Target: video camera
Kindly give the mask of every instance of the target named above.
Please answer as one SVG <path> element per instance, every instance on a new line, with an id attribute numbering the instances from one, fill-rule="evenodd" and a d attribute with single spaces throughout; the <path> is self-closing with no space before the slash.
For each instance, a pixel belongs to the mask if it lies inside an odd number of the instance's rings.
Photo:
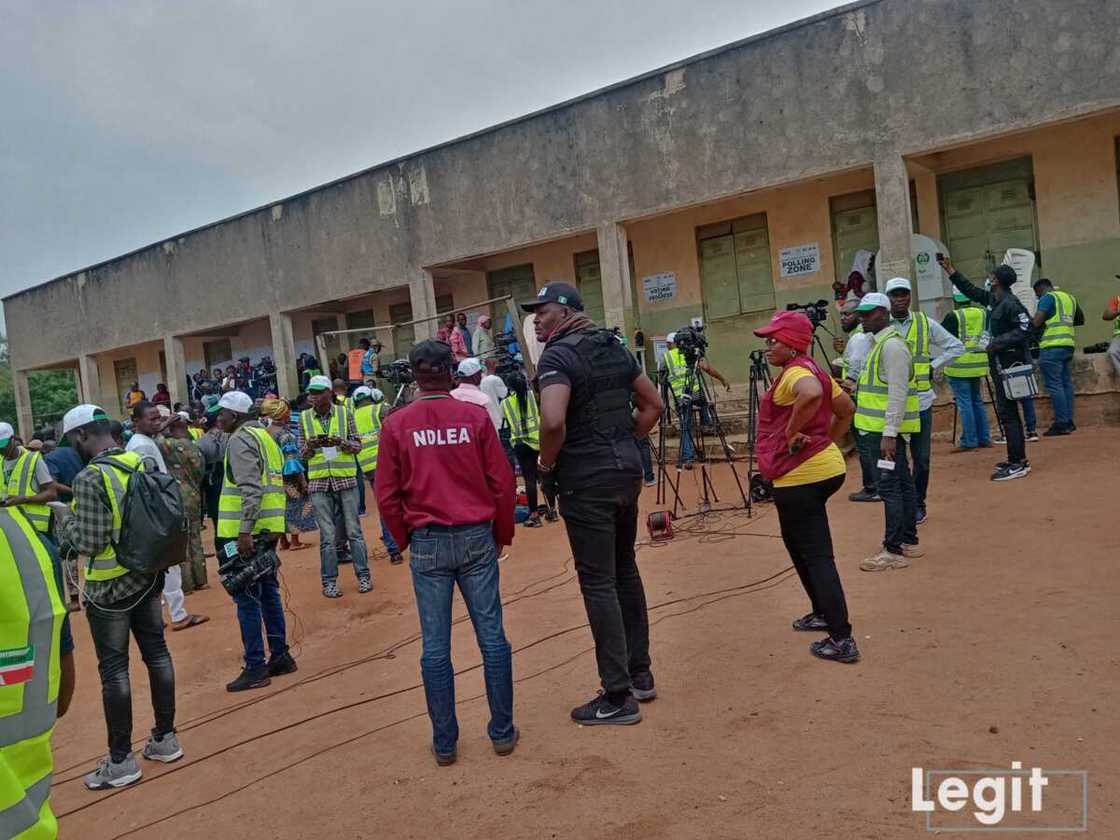
<path id="1" fill-rule="evenodd" d="M 227 543 L 219 559 L 219 577 L 223 586 L 229 594 L 236 595 L 261 578 L 269 574 L 278 568 L 279 560 L 273 542 L 259 538 L 254 538 L 254 554 L 250 557 L 242 557 L 238 551 L 236 541 Z"/>
<path id="2" fill-rule="evenodd" d="M 829 307 L 828 300 L 822 299 L 815 302 L 805 304 L 795 303 L 789 303 L 785 306 L 787 311 L 802 311 L 809 319 L 815 329 L 829 319 Z"/>
<path id="3" fill-rule="evenodd" d="M 382 365 L 380 369 L 381 376 L 387 381 L 397 386 L 403 386 L 413 383 L 415 379 L 412 369 L 407 359 L 399 359 L 386 364 Z"/>
<path id="4" fill-rule="evenodd" d="M 491 357 L 497 359 L 497 365 L 495 369 L 495 374 L 505 380 L 508 375 L 520 371 L 522 367 L 522 358 L 520 353 L 511 351 L 511 346 L 517 343 L 516 331 L 511 330 L 506 332 L 499 333 L 494 336 L 495 347 Z"/>
<path id="5" fill-rule="evenodd" d="M 678 329 L 675 334 L 674 343 L 680 349 L 688 364 L 693 364 L 696 360 L 705 356 L 709 341 L 703 333 L 703 327 L 697 327 L 689 325 Z"/>

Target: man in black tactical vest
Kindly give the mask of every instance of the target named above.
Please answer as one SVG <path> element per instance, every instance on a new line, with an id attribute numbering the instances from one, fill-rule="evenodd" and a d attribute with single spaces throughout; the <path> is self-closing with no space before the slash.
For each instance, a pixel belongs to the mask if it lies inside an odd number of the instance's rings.
<path id="1" fill-rule="evenodd" d="M 648 618 L 644 589 L 634 556 L 642 469 L 637 440 L 645 436 L 657 422 L 663 406 L 655 388 L 638 363 L 611 331 L 600 329 L 585 315 L 578 291 L 568 284 L 553 282 L 540 289 L 535 300 L 521 304 L 524 311 L 533 313 L 537 339 L 546 345 L 539 362 L 537 380 L 540 393 L 540 443 L 538 472 L 549 505 L 557 497 L 568 535 L 596 649 L 597 662 L 603 688 L 597 697 L 571 711 L 572 720 L 586 725 L 638 723 L 641 719 L 638 702 L 655 699 L 656 691 L 650 668 Z"/>

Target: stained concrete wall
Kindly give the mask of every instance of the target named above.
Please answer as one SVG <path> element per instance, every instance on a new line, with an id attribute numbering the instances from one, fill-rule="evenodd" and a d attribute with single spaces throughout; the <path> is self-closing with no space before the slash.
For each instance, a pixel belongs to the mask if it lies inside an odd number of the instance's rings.
<path id="1" fill-rule="evenodd" d="M 405 284 L 422 268 L 486 254 L 782 183 L 883 161 L 886 172 L 900 156 L 1111 107 L 1120 103 L 1120 2 L 1102 0 L 875 0 L 828 13 L 526 118 L 401 160 L 54 281 L 5 300 L 15 368 L 49 365 L 170 333 L 198 332 L 230 321 L 231 288 L 245 319 Z M 62 347 L 51 336 L 71 335 L 76 346 Z M 35 328 L 46 316 L 53 324 L 50 333 Z"/>

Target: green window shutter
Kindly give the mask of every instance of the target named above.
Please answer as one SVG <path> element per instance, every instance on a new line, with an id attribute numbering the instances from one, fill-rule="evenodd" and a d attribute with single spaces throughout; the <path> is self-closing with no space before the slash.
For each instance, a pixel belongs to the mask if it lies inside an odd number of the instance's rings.
<path id="1" fill-rule="evenodd" d="M 734 237 L 735 259 L 738 281 L 740 304 L 740 311 L 746 313 L 773 309 L 775 305 L 775 298 L 772 274 L 768 234 L 765 228 L 735 232 Z"/>
<path id="2" fill-rule="evenodd" d="M 736 315 L 740 313 L 739 287 L 737 274 L 734 238 L 731 234 L 714 238 L 701 240 L 699 244 L 700 270 L 705 316 L 707 320 Z"/>
<path id="3" fill-rule="evenodd" d="M 577 287 L 583 300 L 585 314 L 599 326 L 605 326 L 605 310 L 604 306 L 600 265 L 598 251 L 594 251 L 575 255 Z"/>

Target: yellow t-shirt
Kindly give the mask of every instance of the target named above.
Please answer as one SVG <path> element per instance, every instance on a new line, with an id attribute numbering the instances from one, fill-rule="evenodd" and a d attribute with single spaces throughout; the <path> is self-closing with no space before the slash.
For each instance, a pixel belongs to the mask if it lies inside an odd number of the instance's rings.
<path id="1" fill-rule="evenodd" d="M 819 482 L 846 473 L 846 466 L 842 453 L 833 441 L 827 447 L 786 474 L 774 480 L 773 485 L 777 487 L 789 487 Z M 793 366 L 786 370 L 773 394 L 774 402 L 778 405 L 787 406 L 795 403 L 796 395 L 794 386 L 801 378 L 814 376 L 809 370 L 801 366 Z M 842 390 L 837 382 L 830 378 L 832 389 L 829 399 L 835 398 Z"/>

